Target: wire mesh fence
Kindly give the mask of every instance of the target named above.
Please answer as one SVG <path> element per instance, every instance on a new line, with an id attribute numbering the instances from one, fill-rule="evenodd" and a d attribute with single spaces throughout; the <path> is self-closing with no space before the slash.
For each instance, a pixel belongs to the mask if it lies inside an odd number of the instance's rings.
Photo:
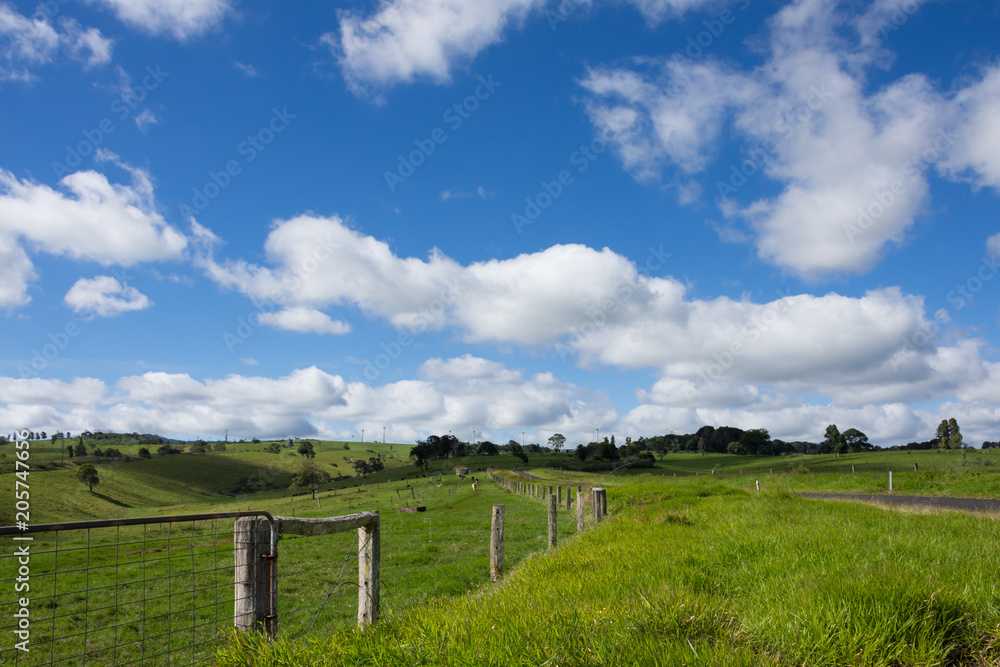
<path id="1" fill-rule="evenodd" d="M 16 591 L 17 598 L 0 602 L 0 636 L 28 638 L 20 649 L 13 640 L 0 645 L 0 665 L 150 665 L 195 664 L 209 660 L 234 623 L 234 517 L 264 515 L 255 512 L 37 525 L 16 532 L 22 553 L 0 553 L 0 590 Z M 0 536 L 18 529 L 0 528 Z"/>

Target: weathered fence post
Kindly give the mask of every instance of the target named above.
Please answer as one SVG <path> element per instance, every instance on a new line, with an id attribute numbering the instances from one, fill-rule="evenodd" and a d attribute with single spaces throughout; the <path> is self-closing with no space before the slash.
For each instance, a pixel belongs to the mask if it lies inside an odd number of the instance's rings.
<path id="1" fill-rule="evenodd" d="M 490 571 L 492 582 L 498 582 L 503 576 L 503 541 L 505 505 L 494 505 L 492 513 L 490 549 Z"/>
<path id="2" fill-rule="evenodd" d="M 914 472 L 918 472 L 918 464 L 916 461 L 914 464 Z"/>
<path id="3" fill-rule="evenodd" d="M 606 506 L 602 498 L 604 497 L 605 489 L 598 487 L 592 488 L 592 496 L 593 514 L 595 523 L 600 523 L 606 510 Z"/>
<path id="4" fill-rule="evenodd" d="M 604 518 L 607 514 L 607 498 L 606 489 L 602 488 L 600 496 L 601 498 L 601 514 Z"/>
<path id="5" fill-rule="evenodd" d="M 853 463 L 852 465 L 852 473 L 855 473 L 856 471 L 856 467 Z"/>
<path id="6" fill-rule="evenodd" d="M 549 494 L 548 513 L 548 539 L 549 547 L 552 548 L 556 547 L 557 537 L 557 498 L 555 494 Z"/>
<path id="7" fill-rule="evenodd" d="M 273 638 L 276 624 L 276 591 L 274 585 L 276 581 L 276 554 L 271 553 L 271 531 L 268 521 L 252 517 L 245 517 L 235 520 L 234 531 L 235 586 L 234 623 L 236 630 L 264 632 Z"/>
<path id="8" fill-rule="evenodd" d="M 562 486 L 560 485 L 558 486 L 557 487 L 557 505 L 562 505 Z"/>
<path id="9" fill-rule="evenodd" d="M 892 473 L 890 470 L 889 473 L 889 486 L 888 490 L 891 494 L 893 491 Z"/>
<path id="10" fill-rule="evenodd" d="M 584 529 L 584 511 L 585 513 L 583 490 L 582 486 L 578 486 L 576 495 L 577 503 L 577 531 L 581 533 Z"/>
<path id="11" fill-rule="evenodd" d="M 378 620 L 380 601 L 379 579 L 380 575 L 380 517 L 376 515 L 371 522 L 364 526 L 358 528 L 359 605 L 358 610 L 358 624 L 362 627 L 375 624 Z"/>

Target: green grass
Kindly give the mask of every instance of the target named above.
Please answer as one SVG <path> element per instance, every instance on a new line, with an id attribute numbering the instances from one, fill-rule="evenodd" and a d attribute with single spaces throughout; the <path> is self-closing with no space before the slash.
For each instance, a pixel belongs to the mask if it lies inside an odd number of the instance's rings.
<path id="1" fill-rule="evenodd" d="M 883 492 L 891 469 L 897 493 L 1000 498 L 1000 453 L 969 451 L 963 463 L 961 452 L 884 452 L 846 455 L 763 457 L 669 454 L 653 468 L 574 472 L 567 455 L 531 456 L 528 466 L 509 456 L 433 461 L 424 472 L 409 464 L 407 444 L 318 443 L 316 462 L 332 473 L 351 475 L 321 488 L 317 501 L 286 485 L 302 463 L 302 457 L 262 452 L 264 445 L 239 444 L 219 454 L 172 456 L 97 465 L 102 481 L 92 494 L 72 476 L 78 459 L 59 466 L 57 450 L 32 442 L 32 464 L 44 463 L 30 473 L 32 522 L 255 509 L 288 516 L 331 516 L 378 508 L 382 517 L 382 623 L 367 632 L 356 632 L 356 563 L 349 561 L 355 535 L 283 539 L 279 546 L 279 642 L 270 648 L 242 646 L 246 638 L 230 643 L 218 660 L 231 665 L 314 664 L 593 665 L 644 664 L 903 665 L 1000 664 L 994 645 L 1000 633 L 1000 588 L 996 587 L 998 524 L 994 519 L 956 514 L 922 515 L 792 497 L 790 491 Z M 545 544 L 545 508 L 541 502 L 507 493 L 476 472 L 482 483 L 475 493 L 453 475 L 456 464 L 476 471 L 491 466 L 522 469 L 566 485 L 607 486 L 612 520 L 577 537 L 573 518 L 560 514 L 559 550 L 549 553 Z M 489 583 L 487 551 L 490 509 L 495 502 L 507 505 L 507 579 L 497 587 Z M 96 629 L 118 617 L 97 611 L 83 598 L 64 597 L 59 611 Z M 358 479 L 345 456 L 366 458 L 382 454 L 387 470 Z M 266 490 L 234 496 L 226 494 L 249 477 Z M 0 494 L 12 498 L 14 476 L 0 474 Z M 397 513 L 399 505 L 426 505 L 424 513 Z M 0 507 L 0 524 L 12 522 L 10 503 Z M 87 664 L 107 664 L 111 658 L 94 654 Z M 60 548 L 81 544 L 66 534 Z M 759 479 L 765 492 L 759 498 L 753 488 Z"/>
<path id="2" fill-rule="evenodd" d="M 462 597 L 442 598 L 402 613 L 389 614 L 377 627 L 364 632 L 347 630 L 298 642 L 284 638 L 271 647 L 245 638 L 233 642 L 218 658 L 221 665 L 720 665 L 988 665 L 1000 661 L 1000 590 L 996 581 L 1000 524 L 994 519 L 962 515 L 918 516 L 857 505 L 811 501 L 776 492 L 757 497 L 719 481 L 648 481 L 616 488 L 609 496 L 611 519 L 597 528 L 567 540 L 556 552 L 533 554 L 499 586 L 485 584 Z"/>

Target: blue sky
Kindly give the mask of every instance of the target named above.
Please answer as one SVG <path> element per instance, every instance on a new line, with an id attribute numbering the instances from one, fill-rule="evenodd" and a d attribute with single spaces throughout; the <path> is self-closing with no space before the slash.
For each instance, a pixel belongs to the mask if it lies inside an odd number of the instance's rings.
<path id="1" fill-rule="evenodd" d="M 879 446 L 929 439 L 940 419 L 956 417 L 970 443 L 999 439 L 1000 235 L 996 215 L 1000 185 L 1000 8 L 987 1 L 906 0 L 765 2 L 758 0 L 562 0 L 388 0 L 378 3 L 286 3 L 213 0 L 0 2 L 0 306 L 4 318 L 0 359 L 0 432 L 122 430 L 186 437 L 359 437 L 406 441 L 449 430 L 462 437 L 543 441 L 556 431 L 583 442 L 597 425 L 619 437 L 693 431 L 705 424 L 769 429 L 773 437 L 819 441 L 828 423 L 861 429 Z"/>

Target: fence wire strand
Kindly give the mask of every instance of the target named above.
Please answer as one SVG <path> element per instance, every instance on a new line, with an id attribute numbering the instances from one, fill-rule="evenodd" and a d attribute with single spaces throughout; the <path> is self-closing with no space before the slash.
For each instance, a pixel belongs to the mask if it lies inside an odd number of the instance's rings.
<path id="1" fill-rule="evenodd" d="M 233 523 L 217 517 L 260 516 L 257 512 L 183 516 L 38 525 L 29 527 L 26 543 L 31 545 L 29 591 L 21 594 L 29 598 L 29 652 L 18 650 L 12 641 L 0 647 L 0 664 L 30 667 L 53 665 L 195 664 L 211 660 L 234 620 L 234 594 Z M 10 637 L 19 629 L 19 600 L 0 600 L 0 634 Z M 17 555 L 0 553 L 0 587 L 15 588 L 19 565 Z M 3 535 L 17 534 L 12 527 L 3 527 Z"/>

